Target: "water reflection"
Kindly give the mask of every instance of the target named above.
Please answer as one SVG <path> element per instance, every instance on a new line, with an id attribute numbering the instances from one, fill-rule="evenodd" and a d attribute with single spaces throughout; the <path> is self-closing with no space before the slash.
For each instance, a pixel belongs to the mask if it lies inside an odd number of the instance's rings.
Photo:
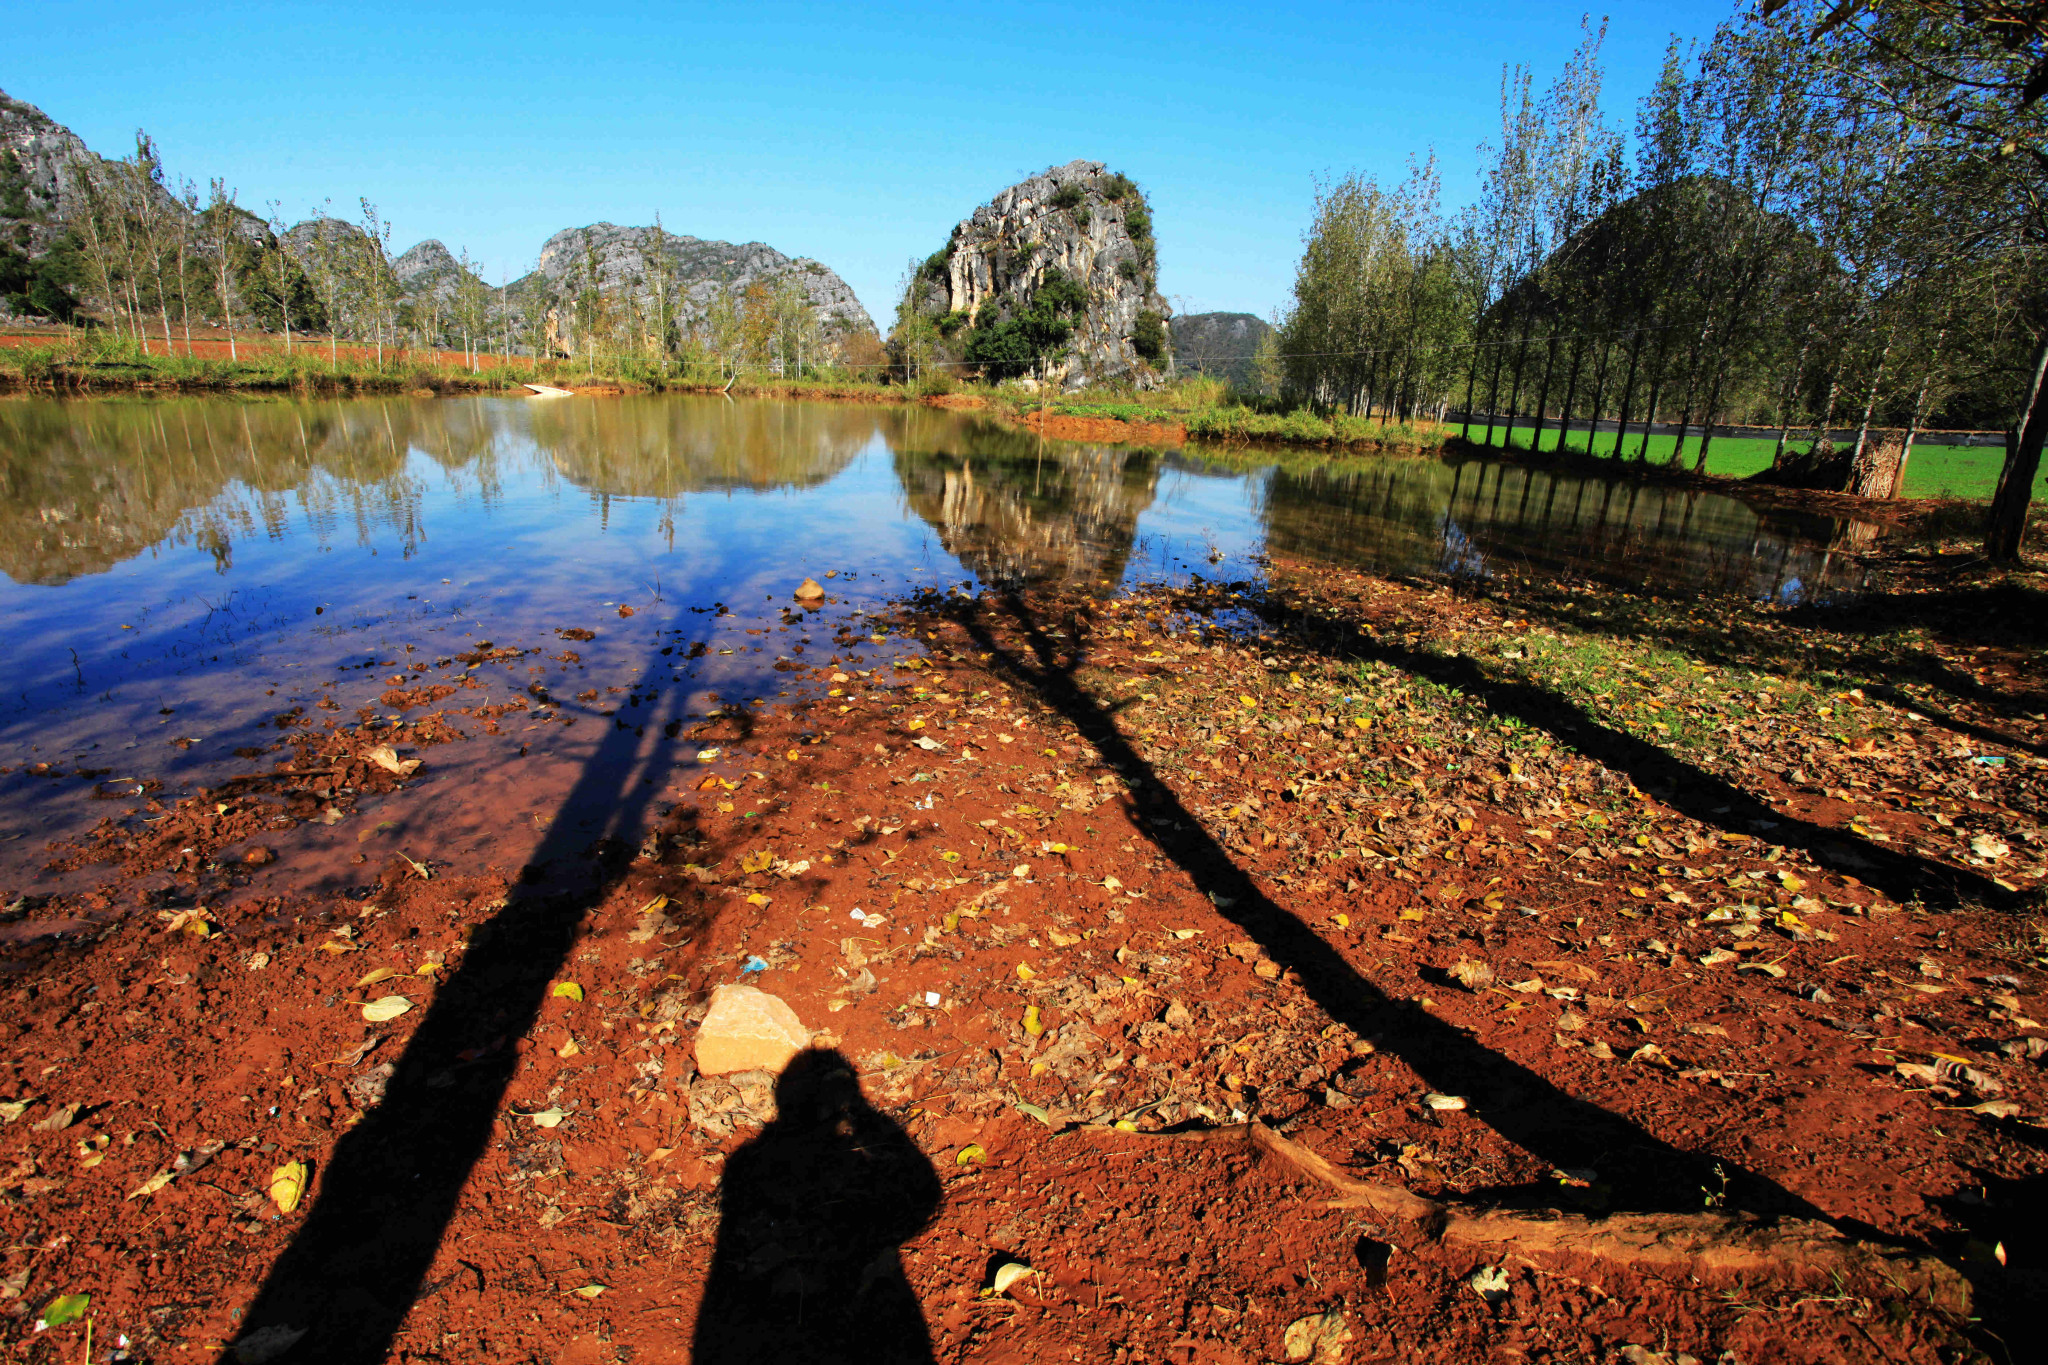
<path id="1" fill-rule="evenodd" d="M 934 412 L 905 423 L 895 450 L 895 467 L 908 507 L 937 531 L 944 549 L 980 580 L 1006 586 L 1049 581 L 1116 582 L 1124 579 L 1141 515 L 1154 504 L 1161 462 L 1155 453 L 1121 447 L 1049 446 L 1035 435 L 983 423 L 945 422 Z"/>
<path id="2" fill-rule="evenodd" d="M 772 665 L 805 647 L 829 654 L 834 633 L 908 588 L 962 583 L 1128 582 L 1195 571 L 1234 579 L 1257 574 L 1260 553 L 1416 575 L 1582 574 L 1663 588 L 1811 598 L 1857 585 L 1856 528 L 1759 513 L 1723 496 L 1471 463 L 1224 456 L 1055 443 L 969 414 L 922 408 L 647 397 L 622 399 L 20 400 L 0 402 L 0 603 L 11 665 L 0 699 L 0 873 L 95 813 L 76 789 L 19 776 L 46 758 L 86 772 L 114 765 L 179 783 L 209 782 L 235 769 L 234 748 L 275 742 L 274 716 L 295 706 L 346 715 L 380 708 L 379 668 L 414 649 L 452 655 L 477 638 L 545 644 L 570 625 L 596 633 L 575 648 L 593 677 L 640 668 L 649 636 L 714 602 L 732 605 L 720 648 L 679 664 L 668 684 L 690 690 L 678 709 L 773 698 L 793 684 Z M 794 632 L 744 614 L 829 574 L 835 604 Z M 491 683 L 513 701 L 526 679 L 508 672 Z M 586 732 L 550 741 L 565 764 Z"/>
<path id="3" fill-rule="evenodd" d="M 1383 460 L 1278 470 L 1262 490 L 1267 549 L 1276 556 L 1346 564 L 1380 572 L 1478 578 L 1509 574 L 1539 577 L 1579 576 L 1623 586 L 1644 586 L 1673 591 L 1714 591 L 1775 600 L 1813 599 L 1863 587 L 1865 572 L 1855 557 L 1836 552 L 1836 541 L 1861 549 L 1856 523 L 1842 530 L 1830 519 L 1795 513 L 1763 514 L 1741 500 L 1700 490 L 1597 479 L 1485 462 Z"/>

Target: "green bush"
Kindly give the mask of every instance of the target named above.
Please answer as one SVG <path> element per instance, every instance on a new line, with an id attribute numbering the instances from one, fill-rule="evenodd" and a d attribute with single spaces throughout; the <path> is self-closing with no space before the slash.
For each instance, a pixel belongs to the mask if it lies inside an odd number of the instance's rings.
<path id="1" fill-rule="evenodd" d="M 1110 202 L 1118 202 L 1127 197 L 1136 197 L 1139 193 L 1136 184 L 1127 176 L 1119 172 L 1110 174 L 1101 184 L 1100 188 L 1104 198 Z"/>
<path id="2" fill-rule="evenodd" d="M 1167 353 L 1167 336 L 1165 320 L 1161 314 L 1148 309 L 1140 311 L 1135 321 L 1131 337 L 1133 348 L 1140 357 L 1155 365 L 1163 363 Z"/>
<path id="3" fill-rule="evenodd" d="M 1084 286 L 1057 270 L 1048 270 L 1025 308 L 1013 317 L 1003 318 L 994 302 L 985 306 L 968 338 L 962 354 L 965 360 L 980 367 L 986 376 L 997 379 L 1014 378 L 1037 366 L 1039 362 L 1062 347 L 1074 330 L 1071 318 L 1085 311 L 1088 297 Z"/>
<path id="4" fill-rule="evenodd" d="M 1072 210 L 1080 207 L 1085 199 L 1085 193 L 1079 185 L 1069 184 L 1058 188 L 1048 201 L 1053 208 L 1064 210 Z"/>

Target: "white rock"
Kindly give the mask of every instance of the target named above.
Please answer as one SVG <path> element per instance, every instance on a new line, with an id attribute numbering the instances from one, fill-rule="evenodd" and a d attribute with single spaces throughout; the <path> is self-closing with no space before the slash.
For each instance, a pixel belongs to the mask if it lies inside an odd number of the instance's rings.
<path id="1" fill-rule="evenodd" d="M 709 1010 L 698 1029 L 695 1050 L 698 1071 L 706 1076 L 758 1069 L 776 1073 L 810 1044 L 810 1035 L 793 1009 L 779 997 L 747 985 L 726 985 L 714 990 Z"/>

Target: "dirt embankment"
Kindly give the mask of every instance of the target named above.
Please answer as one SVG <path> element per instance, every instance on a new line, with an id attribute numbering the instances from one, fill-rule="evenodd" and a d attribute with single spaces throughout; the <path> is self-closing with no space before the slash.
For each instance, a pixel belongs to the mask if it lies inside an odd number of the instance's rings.
<path id="1" fill-rule="evenodd" d="M 1861 624 L 1758 607 L 1699 614 L 1578 584 L 1480 600 L 1310 566 L 1281 567 L 1270 592 L 1242 583 L 1118 599 L 929 597 L 894 622 L 923 649 L 891 659 L 851 632 L 790 663 L 791 700 L 667 723 L 661 676 L 592 677 L 573 653 L 497 646 L 483 665 L 532 674 L 526 701 L 465 706 L 467 658 L 391 675 L 382 716 L 316 708 L 279 717 L 279 748 L 241 778 L 178 802 L 115 790 L 104 826 L 56 862 L 102 874 L 92 891 L 13 902 L 0 946 L 9 1004 L 0 1150 L 0 1321 L 28 1359 L 74 1359 L 84 1321 L 37 1329 L 59 1297 L 87 1293 L 97 1336 L 145 1359 L 203 1358 L 238 1338 L 258 1359 L 635 1361 L 823 1355 L 854 1333 L 944 1360 L 1558 1359 L 1954 1362 L 2020 1338 L 2041 1289 L 2048 935 L 2031 905 L 2044 875 L 2037 640 L 1978 638 L 1985 617 L 1938 585 L 1892 609 L 1929 622 L 1882 679 L 1850 696 L 1808 681 L 1822 657 L 1861 658 Z M 795 1079 L 697 1074 L 694 1041 L 714 988 L 743 981 L 781 997 L 826 1050 Z M 600 736 L 577 807 L 531 812 L 521 776 L 563 734 Z M 439 783 L 469 753 L 491 756 L 492 780 Z"/>

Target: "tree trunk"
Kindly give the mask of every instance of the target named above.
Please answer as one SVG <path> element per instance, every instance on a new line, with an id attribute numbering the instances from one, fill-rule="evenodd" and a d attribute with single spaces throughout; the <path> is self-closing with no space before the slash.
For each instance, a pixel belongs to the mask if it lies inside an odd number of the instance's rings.
<path id="1" fill-rule="evenodd" d="M 1526 365 L 1528 339 L 1526 333 L 1519 340 L 1516 360 L 1511 383 L 1510 399 L 1507 415 L 1507 426 L 1503 441 L 1503 449 L 1512 448 L 1514 427 L 1519 414 L 1519 400 L 1523 375 Z"/>
<path id="2" fill-rule="evenodd" d="M 1531 447 L 1533 453 L 1540 453 L 1550 390 L 1555 368 L 1556 321 L 1552 318 L 1546 342 L 1546 361 L 1537 401 L 1534 411 L 1534 426 Z"/>
<path id="3" fill-rule="evenodd" d="M 1595 454 L 1598 424 L 1601 418 L 1607 376 L 1612 357 L 1610 344 L 1603 335 L 1600 341 L 1595 376 L 1595 386 L 1589 406 L 1588 446 L 1587 453 L 1590 458 Z"/>
<path id="4" fill-rule="evenodd" d="M 1632 337 L 1622 399 L 1618 416 L 1616 438 L 1613 450 L 1613 458 L 1623 458 L 1623 448 L 1631 411 L 1641 343 L 1641 331 L 1636 330 Z"/>
<path id="5" fill-rule="evenodd" d="M 1561 456 L 1565 454 L 1570 430 L 1573 403 L 1576 397 L 1576 387 L 1583 358 L 1584 343 L 1583 338 L 1576 338 L 1573 343 L 1571 364 L 1568 373 L 1567 385 L 1560 411 L 1557 451 Z"/>
<path id="6" fill-rule="evenodd" d="M 1703 414 L 1703 431 L 1701 444 L 1694 468 L 1694 473 L 1704 473 L 1715 429 L 1716 417 L 1725 369 L 1715 374 L 1710 388 L 1707 406 Z"/>
<path id="7" fill-rule="evenodd" d="M 1888 334 L 1887 342 L 1873 375 L 1866 397 L 1866 403 L 1862 413 L 1856 446 L 1851 461 L 1861 461 L 1868 438 L 1876 400 L 1892 345 L 1892 336 Z"/>
<path id="8" fill-rule="evenodd" d="M 1496 356 L 1490 381 L 1488 405 L 1489 411 L 1484 444 L 1490 448 L 1493 443 L 1493 437 L 1498 406 L 1498 387 L 1501 369 L 1505 358 L 1503 350 L 1497 343 L 1495 347 Z"/>
<path id="9" fill-rule="evenodd" d="M 1663 381 L 1663 367 L 1660 365 L 1656 374 L 1652 376 L 1644 422 L 1644 428 L 1635 459 L 1639 463 L 1647 461 L 1647 450 L 1657 418 L 1658 407 Z"/>
<path id="10" fill-rule="evenodd" d="M 1479 356 L 1477 341 L 1477 333 L 1475 328 L 1475 341 L 1468 364 L 1467 384 L 1464 408 L 1465 417 L 1461 438 L 1469 442 L 1471 426 L 1472 410 L 1476 384 L 1476 372 Z"/>
<path id="11" fill-rule="evenodd" d="M 2030 379 L 2022 423 L 2008 445 L 2007 457 L 1992 504 L 1984 550 L 1986 558 L 1997 563 L 2018 563 L 2024 538 L 2034 482 L 2038 472 L 2044 439 L 2048 434 L 2048 397 L 2044 397 L 2044 378 L 2048 378 L 2048 334 L 2038 344 L 2030 368 Z"/>

